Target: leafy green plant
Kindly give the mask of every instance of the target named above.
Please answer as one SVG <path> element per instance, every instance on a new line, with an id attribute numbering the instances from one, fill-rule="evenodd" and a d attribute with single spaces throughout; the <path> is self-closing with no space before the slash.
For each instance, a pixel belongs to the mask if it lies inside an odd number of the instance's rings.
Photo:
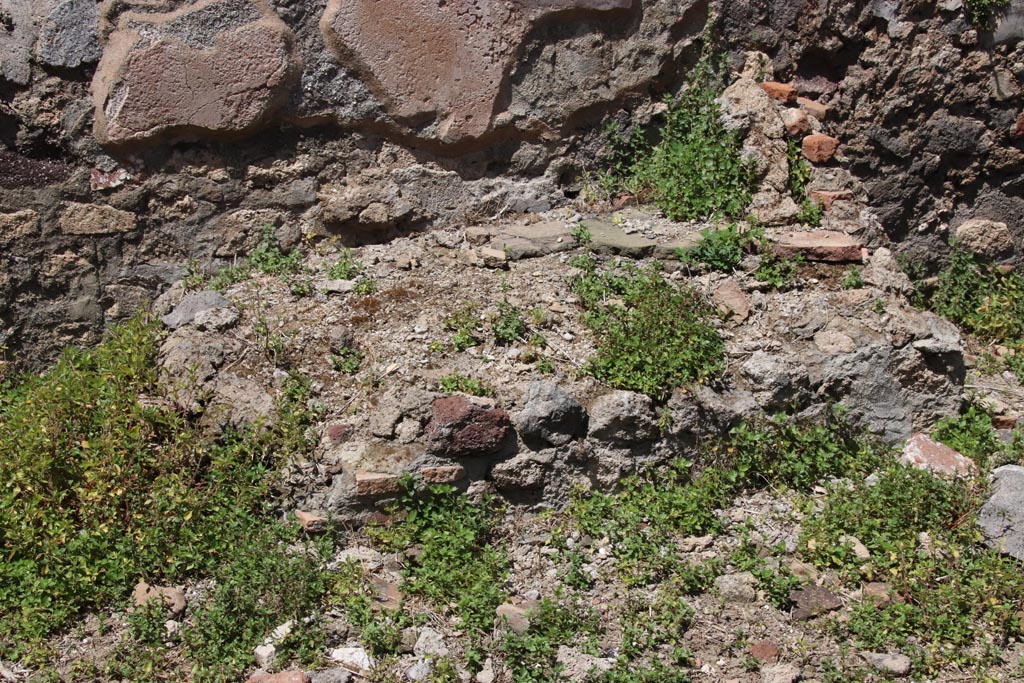
<path id="1" fill-rule="evenodd" d="M 584 223 L 577 223 L 570 228 L 570 235 L 577 244 L 586 246 L 592 242 L 592 236 L 590 231 Z"/>
<path id="2" fill-rule="evenodd" d="M 994 25 L 995 17 L 1005 11 L 1010 5 L 1010 0 L 966 0 L 965 4 L 967 9 L 967 13 L 972 23 L 977 26 L 984 28 L 990 28 Z"/>
<path id="3" fill-rule="evenodd" d="M 353 291 L 355 293 L 362 296 L 367 296 L 375 293 L 378 289 L 377 283 L 372 279 L 364 277 L 359 279 L 354 286 Z"/>
<path id="4" fill-rule="evenodd" d="M 439 607 L 453 606 L 465 629 L 477 639 L 491 631 L 496 607 L 501 603 L 505 595 L 502 586 L 508 570 L 506 557 L 492 543 L 492 535 L 501 510 L 490 497 L 475 503 L 450 486 L 438 485 L 417 492 L 414 480 L 406 479 L 394 512 L 403 514 L 401 522 L 390 527 L 376 526 L 367 530 L 374 540 L 387 549 L 401 551 L 416 544 L 423 549 L 405 571 L 404 593 L 425 597 Z M 479 654 L 468 653 L 470 660 L 479 659 Z"/>
<path id="5" fill-rule="evenodd" d="M 491 397 L 495 396 L 495 389 L 484 381 L 466 376 L 459 373 L 454 374 L 443 377 L 439 380 L 439 388 L 446 393 L 451 393 L 460 392 L 476 396 Z"/>
<path id="6" fill-rule="evenodd" d="M 261 243 L 241 263 L 221 269 L 209 280 L 208 288 L 222 292 L 231 285 L 249 278 L 254 272 L 285 278 L 300 274 L 304 269 L 303 262 L 304 256 L 302 252 L 296 249 L 289 252 L 283 250 L 277 241 L 272 226 L 266 226 Z"/>
<path id="7" fill-rule="evenodd" d="M 821 205 L 810 198 L 807 193 L 807 186 L 811 179 L 812 167 L 803 156 L 800 145 L 794 141 L 789 140 L 787 150 L 787 156 L 789 176 L 788 181 L 788 187 L 793 200 L 800 206 L 801 211 L 796 218 L 798 222 L 815 227 L 819 226 L 822 220 L 823 212 Z"/>
<path id="8" fill-rule="evenodd" d="M 990 265 L 979 262 L 973 255 L 953 245 L 947 264 L 939 274 L 937 285 L 928 302 L 929 307 L 935 312 L 951 320 L 984 342 L 1004 344 L 1014 350 L 1024 351 L 1024 277 L 1014 271 L 1004 273 Z M 1020 358 L 1009 361 L 1010 370 L 1021 369 Z"/>
<path id="9" fill-rule="evenodd" d="M 799 266 L 803 263 L 802 256 L 786 257 L 780 256 L 769 250 L 761 253 L 761 261 L 754 275 L 757 280 L 764 282 L 781 291 L 789 288 L 796 277 Z"/>
<path id="10" fill-rule="evenodd" d="M 350 375 L 357 373 L 363 361 L 363 353 L 357 348 L 349 346 L 345 346 L 338 349 L 337 353 L 329 355 L 328 359 L 333 370 Z"/>
<path id="11" fill-rule="evenodd" d="M 471 305 L 467 305 L 450 314 L 444 321 L 443 325 L 445 329 L 453 333 L 451 341 L 456 350 L 461 352 L 471 347 L 478 346 L 482 341 L 478 333 L 479 319 L 476 307 Z"/>
<path id="12" fill-rule="evenodd" d="M 664 122 L 656 132 L 657 142 L 650 146 L 641 134 L 636 132 L 626 137 L 615 127 L 610 127 L 608 164 L 614 188 L 654 202 L 671 220 L 689 220 L 720 216 L 728 217 L 741 216 L 751 200 L 754 179 L 753 164 L 741 154 L 742 141 L 738 132 L 727 130 L 722 123 L 718 98 L 724 87 L 724 71 L 713 65 L 709 59 L 704 59 L 693 69 L 688 83 L 676 97 L 667 97 Z"/>
<path id="13" fill-rule="evenodd" d="M 562 666 L 557 660 L 558 646 L 572 644 L 578 648 L 587 649 L 587 639 L 598 632 L 598 619 L 572 603 L 564 604 L 545 598 L 529 615 L 529 628 L 521 635 L 509 630 L 495 648 L 512 672 L 513 679 L 518 683 L 553 683 L 566 680 L 561 674 Z"/>
<path id="14" fill-rule="evenodd" d="M 841 284 L 844 289 L 856 289 L 864 286 L 865 282 L 859 268 L 853 264 L 849 269 Z"/>
<path id="15" fill-rule="evenodd" d="M 584 312 L 583 321 L 597 336 L 597 353 L 586 363 L 585 372 L 616 387 L 642 392 L 659 399 L 667 397 L 674 388 L 690 382 L 699 382 L 717 374 L 722 368 L 724 348 L 721 338 L 710 322 L 714 315 L 713 310 L 695 290 L 669 283 L 655 267 L 642 270 L 628 268 L 620 274 L 590 270 L 572 280 L 571 286 L 580 299 Z"/>
<path id="16" fill-rule="evenodd" d="M 340 254 L 338 260 L 327 269 L 326 275 L 329 279 L 342 280 L 352 280 L 361 273 L 364 267 L 362 263 L 357 259 L 353 250 L 349 249 L 343 249 Z"/>
<path id="17" fill-rule="evenodd" d="M 105 606 L 122 599 L 141 576 L 155 582 L 212 573 L 236 553 L 239 542 L 267 524 L 263 502 L 269 497 L 269 471 L 279 459 L 307 447 L 305 431 L 310 419 L 308 381 L 289 379 L 279 401 L 277 423 L 213 439 L 199 422 L 140 400 L 140 396 L 161 394 L 155 357 L 160 338 L 157 324 L 143 315 L 111 331 L 104 342 L 91 350 L 69 349 L 55 367 L 40 376 L 19 378 L 0 385 L 0 475 L 5 484 L 0 490 L 0 532 L 5 560 L 0 566 L 0 647 L 10 657 L 28 656 L 45 635 L 68 624 L 81 610 Z"/>
<path id="18" fill-rule="evenodd" d="M 498 312 L 491 322 L 491 326 L 495 341 L 499 345 L 507 346 L 519 340 L 525 336 L 528 330 L 527 326 L 523 318 L 523 311 L 512 304 L 506 298 L 498 304 Z"/>
<path id="19" fill-rule="evenodd" d="M 683 264 L 702 264 L 714 271 L 733 272 L 746 254 L 754 251 L 763 238 L 763 230 L 757 227 L 744 231 L 735 222 L 723 229 L 704 228 L 701 233 L 702 239 L 698 245 L 687 250 L 677 249 L 676 254 Z"/>

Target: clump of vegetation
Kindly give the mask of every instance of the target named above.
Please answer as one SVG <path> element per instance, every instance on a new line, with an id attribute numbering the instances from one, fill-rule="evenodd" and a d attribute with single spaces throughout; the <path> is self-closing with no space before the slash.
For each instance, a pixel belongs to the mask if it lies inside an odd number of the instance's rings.
<path id="1" fill-rule="evenodd" d="M 498 311 L 491 323 L 492 332 L 496 343 L 503 346 L 507 346 L 525 337 L 528 330 L 524 317 L 523 311 L 508 301 L 507 296 L 498 305 Z"/>
<path id="2" fill-rule="evenodd" d="M 702 264 L 712 270 L 723 272 L 733 272 L 746 254 L 755 251 L 762 242 L 764 235 L 763 229 L 756 227 L 743 231 L 738 224 L 733 223 L 722 229 L 706 228 L 701 232 L 702 239 L 698 245 L 686 250 L 676 249 L 677 256 L 683 264 Z"/>
<path id="3" fill-rule="evenodd" d="M 439 380 L 439 386 L 442 391 L 448 393 L 460 392 L 476 396 L 487 397 L 491 397 L 495 396 L 495 391 L 494 387 L 481 380 L 463 375 L 455 372 L 454 374 L 443 377 Z"/>
<path id="4" fill-rule="evenodd" d="M 363 354 L 359 349 L 353 346 L 345 346 L 338 349 L 337 352 L 329 355 L 328 359 L 333 370 L 339 372 L 350 375 L 356 374 L 361 366 L 363 359 Z"/>
<path id="5" fill-rule="evenodd" d="M 337 261 L 328 268 L 325 275 L 330 279 L 343 280 L 352 280 L 362 272 L 364 266 L 355 256 L 353 250 L 347 248 L 342 250 Z"/>
<path id="6" fill-rule="evenodd" d="M 851 265 L 846 275 L 841 282 L 842 287 L 845 289 L 855 289 L 863 287 L 866 284 L 860 270 L 856 265 Z"/>
<path id="7" fill-rule="evenodd" d="M 439 485 L 418 492 L 412 478 L 403 481 L 403 491 L 393 512 L 402 512 L 405 518 L 397 525 L 371 527 L 368 532 L 375 541 L 390 550 L 401 552 L 415 544 L 423 549 L 405 571 L 404 593 L 424 596 L 443 611 L 452 608 L 462 621 L 463 627 L 479 643 L 493 628 L 495 610 L 505 596 L 502 586 L 508 571 L 508 559 L 494 544 L 493 531 L 500 517 L 500 509 L 490 497 L 475 503 L 451 486 Z M 478 667 L 482 660 L 482 652 L 466 653 L 470 663 Z"/>
<path id="8" fill-rule="evenodd" d="M 799 266 L 803 263 L 803 257 L 798 254 L 792 257 L 781 256 L 772 251 L 768 250 L 762 253 L 760 263 L 754 274 L 757 280 L 764 282 L 781 291 L 789 288 L 796 278 Z"/>
<path id="9" fill-rule="evenodd" d="M 205 284 L 211 289 L 222 292 L 232 285 L 250 278 L 255 272 L 288 279 L 293 292 L 312 291 L 310 287 L 303 287 L 301 283 L 292 283 L 294 278 L 304 273 L 303 254 L 300 250 L 285 251 L 278 242 L 271 226 L 266 226 L 262 240 L 255 250 L 240 263 L 220 270 Z M 194 282 L 199 283 L 198 279 L 193 278 Z"/>
<path id="10" fill-rule="evenodd" d="M 587 363 L 585 371 L 617 388 L 642 392 L 658 399 L 665 399 L 674 388 L 693 382 L 699 382 L 718 374 L 723 367 L 724 343 L 711 322 L 715 312 L 694 289 L 670 283 L 655 266 L 640 271 L 629 266 L 619 272 L 599 273 L 591 260 L 585 272 L 572 280 L 571 285 L 584 310 L 583 321 L 597 337 L 597 352 Z"/>
<path id="11" fill-rule="evenodd" d="M 791 140 L 788 144 L 787 153 L 788 168 L 789 172 L 788 185 L 792 198 L 800 206 L 801 211 L 796 218 L 801 223 L 815 227 L 820 226 L 823 213 L 822 206 L 810 198 L 807 193 L 807 186 L 811 178 L 812 167 L 803 156 L 800 145 Z"/>
<path id="12" fill-rule="evenodd" d="M 1020 377 L 1024 377 L 1024 366 L 1017 357 L 1024 351 L 1024 277 L 1014 271 L 1005 273 L 990 265 L 978 261 L 976 257 L 954 245 L 947 264 L 938 277 L 938 283 L 928 303 L 932 310 L 954 322 L 984 342 L 1003 344 L 1015 352 L 1008 364 Z"/>
<path id="13" fill-rule="evenodd" d="M 586 225 L 582 223 L 577 223 L 570 228 L 570 235 L 577 244 L 585 246 L 592 242 L 592 235 Z"/>
<path id="14" fill-rule="evenodd" d="M 570 602 L 544 599 L 529 615 L 529 627 L 523 635 L 509 631 L 497 645 L 496 651 L 501 654 L 516 683 L 554 683 L 566 680 L 561 674 L 562 666 L 557 660 L 559 645 L 571 645 L 590 654 L 599 654 L 592 637 L 600 631 L 597 616 Z"/>
<path id="15" fill-rule="evenodd" d="M 608 130 L 610 153 L 607 160 L 608 169 L 601 181 L 611 190 L 625 192 L 652 202 L 672 220 L 685 220 L 741 216 L 751 200 L 754 175 L 752 162 L 742 156 L 742 136 L 722 125 L 718 97 L 724 89 L 724 69 L 719 69 L 707 58 L 693 69 L 688 85 L 675 97 L 667 97 L 663 124 L 655 131 L 656 143 L 649 144 L 642 133 L 636 131 L 627 137 L 613 123 Z"/>
<path id="16" fill-rule="evenodd" d="M 446 330 L 452 332 L 451 342 L 457 351 L 464 351 L 469 348 L 480 345 L 482 341 L 478 331 L 479 325 L 479 316 L 475 306 L 467 305 L 450 314 L 444 321 L 443 325 Z"/>
<path id="17" fill-rule="evenodd" d="M 309 383 L 296 376 L 286 381 L 275 424 L 213 438 L 194 419 L 147 404 L 140 396 L 160 394 L 155 358 L 159 340 L 157 324 L 142 315 L 113 330 L 102 344 L 90 350 L 69 349 L 55 367 L 40 376 L 6 380 L 0 387 L 0 476 L 6 484 L 0 491 L 0 532 L 5 560 L 0 566 L 0 648 L 11 657 L 31 661 L 44 637 L 71 622 L 82 610 L 106 606 L 125 598 L 138 579 L 169 582 L 209 573 L 225 582 L 234 560 L 243 561 L 252 544 L 261 544 L 252 554 L 274 553 L 280 537 L 264 507 L 270 496 L 270 473 L 279 459 L 307 447 L 305 429 L 309 422 Z M 236 603 L 233 620 L 241 609 L 256 625 L 262 622 Z"/>
<path id="18" fill-rule="evenodd" d="M 983 28 L 990 28 L 994 25 L 996 17 L 1007 9 L 1010 4 L 1010 0 L 966 0 L 966 4 L 967 12 L 973 24 Z"/>
<path id="19" fill-rule="evenodd" d="M 364 277 L 358 280 L 353 288 L 353 292 L 362 296 L 367 296 L 375 293 L 378 289 L 377 282 L 370 278 Z"/>

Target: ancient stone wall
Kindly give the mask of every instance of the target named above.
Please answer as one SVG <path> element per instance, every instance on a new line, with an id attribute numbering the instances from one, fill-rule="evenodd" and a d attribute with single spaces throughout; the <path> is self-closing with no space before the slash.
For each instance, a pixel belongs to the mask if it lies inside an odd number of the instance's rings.
<path id="1" fill-rule="evenodd" d="M 186 274 L 190 261 L 208 267 L 229 263 L 255 247 L 266 225 L 287 245 L 308 236 L 370 241 L 435 224 L 552 207 L 577 190 L 576 178 L 600 150 L 600 122 L 613 113 L 640 122 L 652 117 L 662 96 L 679 87 L 697 57 L 708 16 L 717 16 L 717 45 L 743 63 L 743 51 L 767 53 L 775 80 L 788 81 L 823 114 L 842 141 L 838 159 L 867 186 L 872 216 L 901 250 L 937 259 L 952 228 L 971 218 L 1006 222 L 1015 241 L 1021 239 L 1019 79 L 1024 78 L 1017 8 L 989 31 L 969 25 L 959 0 L 931 2 L 797 0 L 709 3 L 704 0 L 518 0 L 514 2 L 312 0 L 5 0 L 0 5 L 0 345 L 27 358 L 46 358 L 68 341 L 86 341 Z"/>

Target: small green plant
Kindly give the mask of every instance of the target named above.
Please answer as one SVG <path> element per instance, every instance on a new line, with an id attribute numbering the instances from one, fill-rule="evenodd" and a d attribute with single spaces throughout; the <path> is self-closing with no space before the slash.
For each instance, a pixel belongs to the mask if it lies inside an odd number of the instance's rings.
<path id="1" fill-rule="evenodd" d="M 658 269 L 652 267 L 644 270 L 628 268 L 621 273 L 602 273 L 592 270 L 574 278 L 571 284 L 584 309 L 583 321 L 597 336 L 597 352 L 587 363 L 584 371 L 616 387 L 641 392 L 659 399 L 665 399 L 673 389 L 690 382 L 699 382 L 717 374 L 722 368 L 724 349 L 722 339 L 710 322 L 714 311 L 694 290 L 667 282 Z"/>
<path id="2" fill-rule="evenodd" d="M 454 374 L 443 377 L 439 380 L 439 387 L 443 392 L 450 393 L 460 392 L 476 396 L 487 397 L 491 397 L 495 396 L 495 390 L 492 386 L 481 380 L 469 377 L 455 372 Z"/>
<path id="3" fill-rule="evenodd" d="M 933 311 L 951 320 L 984 342 L 1002 344 L 1014 350 L 1024 350 L 1024 278 L 1015 271 L 1004 273 L 990 265 L 979 262 L 974 256 L 954 245 L 947 264 L 938 277 L 938 283 L 928 303 Z M 1011 370 L 1024 369 L 1024 363 L 1014 355 L 1009 364 Z"/>
<path id="4" fill-rule="evenodd" d="M 701 233 L 702 239 L 698 245 L 687 250 L 677 249 L 675 254 L 683 264 L 702 264 L 712 270 L 724 272 L 733 272 L 746 254 L 755 250 L 763 238 L 763 230 L 757 227 L 744 231 L 735 222 L 723 229 L 704 228 Z"/>
<path id="5" fill-rule="evenodd" d="M 844 289 L 856 289 L 865 286 L 865 282 L 859 268 L 853 264 L 849 269 L 841 284 Z"/>
<path id="6" fill-rule="evenodd" d="M 972 23 L 977 26 L 984 28 L 990 28 L 994 25 L 996 16 L 1005 11 L 1010 5 L 1010 0 L 966 0 L 965 4 L 967 9 L 967 13 Z"/>
<path id="7" fill-rule="evenodd" d="M 219 270 L 208 282 L 208 288 L 222 292 L 231 285 L 249 278 L 256 272 L 283 278 L 288 278 L 299 274 L 304 271 L 303 261 L 304 255 L 298 249 L 287 252 L 282 249 L 277 240 L 272 226 L 265 226 L 263 239 L 254 251 L 240 263 Z"/>
<path id="8" fill-rule="evenodd" d="M 363 277 L 359 279 L 354 286 L 353 291 L 355 293 L 362 296 L 367 296 L 376 292 L 378 288 L 376 281 L 372 279 Z"/>
<path id="9" fill-rule="evenodd" d="M 872 303 L 871 310 L 878 315 L 884 315 L 886 312 L 885 304 L 883 300 L 879 298 L 875 298 Z"/>
<path id="10" fill-rule="evenodd" d="M 571 644 L 583 650 L 588 650 L 588 639 L 597 633 L 599 628 L 597 618 L 579 606 L 568 602 L 564 604 L 545 598 L 529 615 L 529 627 L 525 633 L 508 632 L 498 644 L 496 649 L 512 672 L 512 679 L 519 683 L 558 683 L 565 680 L 561 674 L 562 666 L 557 660 L 558 646 Z"/>
<path id="11" fill-rule="evenodd" d="M 451 606 L 462 621 L 463 627 L 476 641 L 492 631 L 495 611 L 505 596 L 502 586 L 508 571 L 506 556 L 492 543 L 492 534 L 501 512 L 495 501 L 486 497 L 479 501 L 472 501 L 452 487 L 439 485 L 418 492 L 413 479 L 406 479 L 394 511 L 404 515 L 400 523 L 389 527 L 375 526 L 367 530 L 376 543 L 392 551 L 401 551 L 413 545 L 421 545 L 422 551 L 406 569 L 403 592 L 424 597 L 442 608 Z M 469 664 L 479 667 L 482 657 L 480 652 L 468 652 Z"/>
<path id="12" fill-rule="evenodd" d="M 505 298 L 498 306 L 497 313 L 491 322 L 492 332 L 496 343 L 503 346 L 507 346 L 519 340 L 525 336 L 528 330 L 523 317 L 523 311 L 512 304 Z"/>
<path id="13" fill-rule="evenodd" d="M 614 189 L 653 201 L 671 220 L 688 220 L 722 216 L 741 216 L 751 200 L 754 179 L 753 164 L 741 154 L 742 140 L 738 133 L 727 130 L 721 121 L 721 113 L 717 98 L 724 88 L 724 70 L 712 64 L 712 59 L 703 59 L 692 71 L 688 83 L 676 97 L 667 97 L 664 123 L 657 131 L 658 143 L 647 144 L 643 134 L 636 131 L 625 137 L 613 123 L 607 130 L 611 151 L 606 160 Z"/>
<path id="14" fill-rule="evenodd" d="M 810 198 L 807 193 L 807 186 L 811 180 L 812 166 L 804 159 L 800 145 L 790 139 L 788 143 L 787 154 L 788 167 L 789 171 L 788 186 L 793 200 L 800 206 L 801 210 L 796 219 L 801 223 L 815 227 L 819 226 L 822 220 L 823 212 L 821 205 Z"/>
<path id="15" fill-rule="evenodd" d="M 590 231 L 584 223 L 581 222 L 574 225 L 570 228 L 570 235 L 577 244 L 584 246 L 589 245 L 592 241 L 592 236 Z"/>
<path id="16" fill-rule="evenodd" d="M 764 282 L 781 291 L 788 289 L 796 278 L 799 266 L 803 263 L 802 256 L 786 257 L 780 256 L 771 250 L 766 250 L 761 255 L 761 261 L 754 275 L 757 280 Z"/>
<path id="17" fill-rule="evenodd" d="M 326 275 L 329 279 L 338 280 L 352 280 L 362 272 L 364 266 L 355 256 L 353 250 L 349 249 L 343 249 L 340 254 L 338 260 L 327 269 Z"/>
<path id="18" fill-rule="evenodd" d="M 347 346 L 338 349 L 337 353 L 329 355 L 328 359 L 333 370 L 345 374 L 352 375 L 357 373 L 363 361 L 363 354 L 358 348 Z"/>
<path id="19" fill-rule="evenodd" d="M 456 350 L 461 352 L 471 347 L 478 346 L 482 341 L 478 333 L 479 317 L 475 306 L 467 305 L 457 310 L 447 317 L 444 322 L 444 329 L 453 333 L 451 341 Z"/>

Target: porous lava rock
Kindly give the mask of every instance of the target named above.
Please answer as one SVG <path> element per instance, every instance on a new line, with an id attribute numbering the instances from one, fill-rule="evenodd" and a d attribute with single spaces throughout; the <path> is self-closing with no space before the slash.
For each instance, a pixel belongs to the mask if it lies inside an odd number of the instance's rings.
<path id="1" fill-rule="evenodd" d="M 503 447 L 512 430 L 511 421 L 507 412 L 495 407 L 491 401 L 463 395 L 452 395 L 434 400 L 432 404 L 432 415 L 425 432 L 430 451 L 436 454 L 451 457 L 465 457 L 494 453 Z"/>

